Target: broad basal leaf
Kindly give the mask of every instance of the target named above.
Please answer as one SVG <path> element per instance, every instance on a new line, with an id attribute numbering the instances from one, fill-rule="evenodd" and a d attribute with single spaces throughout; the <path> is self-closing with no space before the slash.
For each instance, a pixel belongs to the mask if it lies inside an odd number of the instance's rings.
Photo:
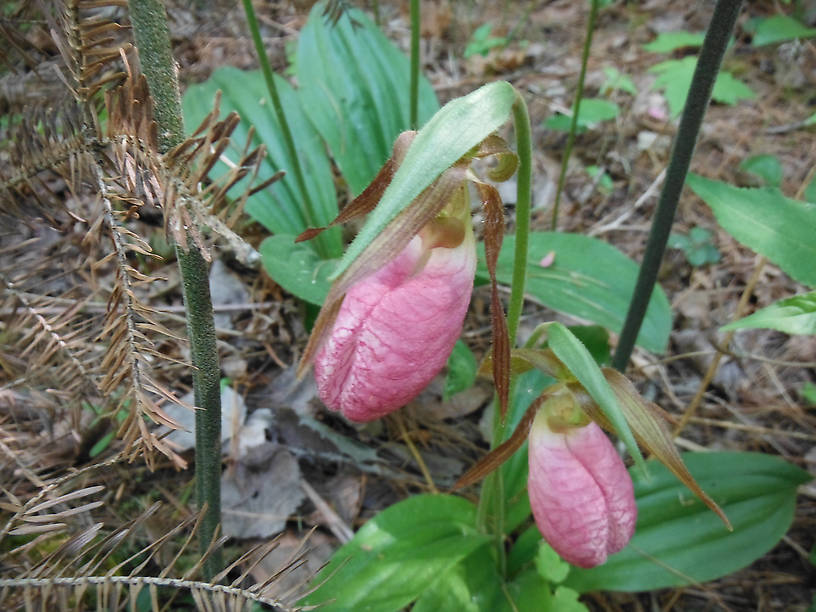
<path id="1" fill-rule="evenodd" d="M 598 590 L 642 591 L 712 580 L 745 567 L 771 549 L 787 531 L 793 519 L 797 487 L 811 479 L 811 475 L 777 457 L 758 453 L 724 452 L 720 453 L 685 453 L 682 458 L 694 477 L 724 510 L 735 528 L 730 533 L 717 517 L 658 462 L 649 460 L 649 478 L 645 480 L 637 469 L 631 469 L 638 508 L 638 519 L 635 536 L 624 550 L 610 557 L 606 564 L 589 570 L 574 568 L 566 579 L 566 585 L 582 592 Z"/>

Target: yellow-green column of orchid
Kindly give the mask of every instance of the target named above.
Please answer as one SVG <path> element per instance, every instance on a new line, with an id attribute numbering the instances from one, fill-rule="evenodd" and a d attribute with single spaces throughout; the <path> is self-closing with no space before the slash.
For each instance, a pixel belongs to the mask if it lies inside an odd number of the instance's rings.
<path id="1" fill-rule="evenodd" d="M 511 347 L 515 345 L 517 332 L 523 304 L 526 281 L 527 260 L 530 224 L 532 156 L 531 126 L 526 104 L 520 93 L 516 92 L 516 99 L 513 105 L 513 114 L 519 160 L 517 178 L 516 229 L 512 284 L 507 317 L 508 329 Z M 498 468 L 486 478 L 483 484 L 478 507 L 477 520 L 480 529 L 494 536 L 502 573 L 507 569 L 503 544 L 505 504 L 502 470 Z M 505 440 L 506 424 L 499 410 L 498 401 L 494 400 L 494 410 L 491 448 L 496 448 Z"/>

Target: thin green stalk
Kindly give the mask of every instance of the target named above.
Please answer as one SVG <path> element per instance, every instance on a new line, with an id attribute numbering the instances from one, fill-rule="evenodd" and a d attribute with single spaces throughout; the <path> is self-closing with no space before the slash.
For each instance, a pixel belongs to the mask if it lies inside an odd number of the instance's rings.
<path id="1" fill-rule="evenodd" d="M 561 196 L 564 188 L 569 160 L 574 144 L 577 129 L 580 107 L 583 95 L 586 71 L 600 0 L 592 0 L 582 55 L 582 60 L 577 89 L 570 127 L 559 176 L 550 229 L 556 230 Z"/>
<path id="2" fill-rule="evenodd" d="M 295 180 L 302 195 L 306 217 L 305 221 L 308 226 L 317 227 L 323 224 L 320 220 L 306 185 L 305 178 L 289 124 L 282 105 L 269 61 L 262 40 L 258 23 L 251 0 L 242 0 L 248 24 L 265 81 L 276 117 L 280 127 L 286 149 L 292 162 L 292 170 Z M 339 254 L 331 252 L 324 236 L 318 236 L 314 242 L 319 253 L 324 258 L 333 257 Z"/>
<path id="3" fill-rule="evenodd" d="M 410 129 L 415 130 L 418 128 L 418 99 L 419 65 L 420 61 L 419 54 L 420 30 L 420 5 L 419 0 L 411 0 L 410 7 L 411 32 L 410 89 Z"/>
<path id="4" fill-rule="evenodd" d="M 193 241 L 188 239 L 188 252 L 177 246 L 176 251 L 181 272 L 188 332 L 190 340 L 195 403 L 198 408 L 196 415 L 196 501 L 199 508 L 208 507 L 199 529 L 199 544 L 202 552 L 208 548 L 221 521 L 220 487 L 221 465 L 220 430 L 221 416 L 220 393 L 220 372 L 206 262 Z M 161 0 L 129 0 L 128 6 L 142 71 L 145 76 L 154 104 L 154 116 L 157 124 L 160 153 L 165 152 L 183 141 L 184 133 L 179 90 L 164 7 Z M 223 569 L 222 553 L 219 547 L 204 563 L 203 573 L 209 580 Z"/>
<path id="5" fill-rule="evenodd" d="M 513 110 L 519 165 L 517 176 L 518 191 L 516 207 L 516 227 L 514 263 L 511 294 L 507 316 L 510 345 L 514 346 L 524 298 L 530 225 L 532 168 L 532 144 L 530 120 L 526 105 L 521 95 L 517 94 Z M 506 558 L 504 547 L 505 499 L 503 477 L 501 469 L 497 469 L 486 477 L 482 487 L 477 513 L 477 524 L 482 531 L 493 534 L 499 561 L 500 572 L 504 575 L 506 568 Z M 491 448 L 496 448 L 504 441 L 506 432 L 505 423 L 501 417 L 498 400 L 494 399 L 493 432 Z"/>
<path id="6" fill-rule="evenodd" d="M 653 221 L 643 260 L 627 315 L 613 359 L 613 366 L 620 371 L 625 370 L 642 324 L 656 281 L 661 261 L 666 247 L 676 209 L 687 174 L 705 112 L 708 106 L 715 81 L 731 36 L 742 4 L 742 0 L 718 0 L 701 50 L 675 140 L 663 187 Z"/>

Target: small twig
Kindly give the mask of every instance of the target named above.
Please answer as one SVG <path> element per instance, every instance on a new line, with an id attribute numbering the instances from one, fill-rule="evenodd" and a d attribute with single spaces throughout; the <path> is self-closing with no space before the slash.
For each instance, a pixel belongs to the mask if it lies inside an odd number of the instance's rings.
<path id="1" fill-rule="evenodd" d="M 301 488 L 323 517 L 325 523 L 333 534 L 344 544 L 352 539 L 354 534 L 352 530 L 339 515 L 306 480 L 301 479 L 300 484 Z"/>
<path id="2" fill-rule="evenodd" d="M 794 438 L 813 441 L 816 440 L 816 435 L 808 434 L 795 431 L 787 431 L 760 426 L 735 423 L 716 419 L 695 416 L 690 418 L 689 422 L 723 428 L 743 431 L 765 435 L 771 435 Z"/>

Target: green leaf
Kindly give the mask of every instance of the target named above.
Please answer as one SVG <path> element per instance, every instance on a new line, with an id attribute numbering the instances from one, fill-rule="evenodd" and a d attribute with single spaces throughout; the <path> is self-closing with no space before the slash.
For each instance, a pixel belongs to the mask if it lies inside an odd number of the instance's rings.
<path id="1" fill-rule="evenodd" d="M 547 329 L 548 345 L 589 394 L 610 422 L 637 464 L 643 466 L 644 460 L 612 389 L 586 347 L 561 323 L 552 322 Z"/>
<path id="2" fill-rule="evenodd" d="M 658 75 L 654 83 L 654 88 L 663 90 L 670 110 L 671 116 L 676 118 L 682 112 L 693 76 L 697 61 L 697 57 L 686 57 L 678 60 L 668 60 L 651 67 L 648 71 Z M 743 99 L 752 99 L 756 97 L 754 92 L 746 85 L 732 76 L 729 72 L 721 71 L 717 76 L 712 94 L 712 99 L 718 102 L 732 105 Z"/>
<path id="3" fill-rule="evenodd" d="M 601 93 L 605 94 L 619 90 L 624 91 L 634 96 L 638 93 L 637 87 L 629 76 L 622 73 L 613 67 L 608 66 L 603 68 L 606 79 L 600 89 Z"/>
<path id="4" fill-rule="evenodd" d="M 807 382 L 802 387 L 800 390 L 800 395 L 805 399 L 812 405 L 816 406 L 816 387 L 813 383 Z"/>
<path id="5" fill-rule="evenodd" d="M 266 179 L 281 169 L 288 173 L 280 180 L 249 198 L 246 205 L 246 212 L 273 233 L 297 235 L 309 226 L 303 203 L 305 199 L 291 171 L 293 163 L 280 135 L 281 130 L 269 99 L 269 94 L 260 71 L 242 71 L 229 66 L 217 69 L 207 82 L 190 86 L 185 93 L 183 100 L 185 123 L 189 131 L 194 130 L 211 110 L 216 91 L 222 90 L 221 111 L 223 116 L 232 111 L 238 111 L 242 121 L 234 132 L 232 146 L 225 151 L 224 155 L 236 162 L 239 151 L 236 147 L 243 147 L 250 127 L 254 126 L 253 145 L 265 144 L 267 152 L 258 174 L 257 183 Z M 307 177 L 306 189 L 319 217 L 313 222 L 317 225 L 326 225 L 338 214 L 337 201 L 330 163 L 321 138 L 306 118 L 296 92 L 284 79 L 275 75 L 278 93 L 295 140 L 303 170 Z M 338 256 L 342 251 L 340 228 L 332 228 L 317 239 L 326 245 L 326 252 Z M 210 173 L 217 178 L 229 170 L 223 162 L 218 162 Z"/>
<path id="6" fill-rule="evenodd" d="M 295 67 L 298 80 L 300 100 L 308 117 L 325 140 L 353 196 L 358 195 L 370 182 L 391 154 L 393 142 L 401 132 L 410 129 L 409 114 L 409 61 L 363 12 L 354 8 L 347 9 L 335 24 L 323 17 L 325 5 L 322 1 L 313 7 L 306 24 L 300 32 Z M 437 99 L 427 79 L 420 75 L 418 112 L 420 125 L 429 119 L 439 107 Z"/>
<path id="7" fill-rule="evenodd" d="M 669 53 L 677 49 L 688 47 L 701 47 L 705 36 L 703 32 L 694 33 L 686 31 L 662 32 L 651 42 L 642 46 L 645 50 L 654 53 Z"/>
<path id="8" fill-rule="evenodd" d="M 631 470 L 638 508 L 638 520 L 634 538 L 624 550 L 610 557 L 604 565 L 588 570 L 573 568 L 565 584 L 581 592 L 600 590 L 643 591 L 712 580 L 745 567 L 771 549 L 787 531 L 793 519 L 797 487 L 812 479 L 811 475 L 777 457 L 758 453 L 722 452 L 718 453 L 685 453 L 683 459 L 694 477 L 728 515 L 734 527 L 734 532 L 728 532 L 714 513 L 710 511 L 679 482 L 665 467 L 653 460 L 649 461 L 649 480 L 642 478 L 637 470 Z"/>
<path id="9" fill-rule="evenodd" d="M 569 573 L 571 566 L 568 562 L 563 561 L 556 551 L 542 538 L 539 542 L 538 550 L 535 559 L 535 565 L 538 572 L 541 576 L 552 583 L 557 584 L 563 582 Z"/>
<path id="10" fill-rule="evenodd" d="M 436 113 L 417 134 L 403 161 L 385 192 L 377 208 L 369 214 L 364 225 L 347 250 L 332 278 L 340 276 L 386 226 L 443 172 L 450 167 L 510 118 L 517 93 L 510 83 L 499 81 L 484 86 L 466 96 L 452 100 Z"/>
<path id="11" fill-rule="evenodd" d="M 766 186 L 773 187 L 778 187 L 781 183 L 783 175 L 783 170 L 780 161 L 775 155 L 767 154 L 761 154 L 747 158 L 740 163 L 739 168 L 760 178 Z"/>
<path id="12" fill-rule="evenodd" d="M 816 242 L 813 230 L 816 225 L 816 204 L 810 204 L 786 198 L 777 188 L 738 188 L 726 183 L 712 180 L 690 173 L 686 183 L 703 201 L 711 207 L 720 225 L 742 244 L 763 255 L 779 266 L 794 279 L 809 286 L 816 286 Z"/>
<path id="13" fill-rule="evenodd" d="M 620 332 L 636 282 L 638 266 L 614 247 L 598 239 L 578 234 L 551 232 L 530 232 L 527 274 L 527 292 L 546 306 L 554 310 L 602 325 L 616 333 Z M 656 353 L 665 352 L 671 328 L 672 315 L 670 305 L 662 289 L 657 287 L 653 294 L 636 344 Z M 511 284 L 513 266 L 514 236 L 507 236 L 504 240 L 497 267 L 497 277 L 500 283 Z M 489 278 L 485 267 L 483 245 L 480 244 L 477 277 L 481 279 Z M 538 264 L 551 251 L 555 251 L 555 258 L 551 266 L 542 267 Z"/>
<path id="14" fill-rule="evenodd" d="M 98 440 L 91 448 L 88 454 L 89 458 L 95 458 L 100 454 L 109 446 L 111 442 L 114 438 L 116 433 L 115 431 L 111 431 Z"/>
<path id="15" fill-rule="evenodd" d="M 447 371 L 443 396 L 445 402 L 452 396 L 459 392 L 466 390 L 474 384 L 477 375 L 478 365 L 476 358 L 472 352 L 462 340 L 458 340 L 454 346 L 453 350 L 447 362 Z"/>
<path id="16" fill-rule="evenodd" d="M 491 37 L 492 23 L 485 23 L 474 31 L 465 49 L 464 54 L 465 59 L 473 55 L 479 54 L 486 56 L 491 49 L 497 47 L 502 47 L 508 45 L 508 39 L 505 37 Z"/>
<path id="17" fill-rule="evenodd" d="M 428 589 L 451 568 L 490 540 L 490 536 L 478 533 L 475 527 L 476 509 L 472 503 L 462 498 L 446 495 L 417 495 L 391 506 L 370 520 L 357 532 L 352 540 L 336 551 L 328 564 L 312 582 L 317 587 L 299 605 L 321 605 L 321 610 L 331 611 L 364 610 L 371 612 L 390 612 L 404 608 Z"/>
<path id="18" fill-rule="evenodd" d="M 295 235 L 279 234 L 267 238 L 262 242 L 259 250 L 264 267 L 269 276 L 288 292 L 308 302 L 319 306 L 323 304 L 331 284 L 328 279 L 340 259 L 321 259 L 307 243 L 294 243 Z"/>
<path id="19" fill-rule="evenodd" d="M 619 106 L 615 103 L 607 100 L 590 98 L 585 98 L 581 102 L 577 124 L 581 130 L 595 127 L 600 122 L 617 118 L 620 112 Z M 571 122 L 571 117 L 560 113 L 550 117 L 544 123 L 546 128 L 562 131 L 569 131 Z"/>
<path id="20" fill-rule="evenodd" d="M 748 316 L 722 327 L 722 331 L 751 328 L 772 329 L 788 334 L 803 335 L 816 335 L 816 291 L 780 300 Z"/>
<path id="21" fill-rule="evenodd" d="M 597 184 L 600 191 L 607 193 L 613 190 L 614 184 L 610 176 L 597 165 L 590 165 L 585 168 L 589 176 L 593 179 L 597 180 Z M 601 171 L 602 173 L 600 178 L 595 179 Z"/>
<path id="22" fill-rule="evenodd" d="M 791 17 L 783 15 L 775 15 L 770 17 L 753 19 L 746 25 L 746 29 L 753 32 L 752 46 L 757 47 L 800 38 L 810 38 L 816 36 L 816 28 L 807 27 L 797 20 Z"/>
<path id="23" fill-rule="evenodd" d="M 503 579 L 498 575 L 496 559 L 490 546 L 482 546 L 452 567 L 438 580 L 420 596 L 411 610 L 415 612 L 438 612 L 442 611 L 475 612 L 482 612 L 486 610 L 496 610 L 497 604 L 504 598 L 501 590 Z"/>

